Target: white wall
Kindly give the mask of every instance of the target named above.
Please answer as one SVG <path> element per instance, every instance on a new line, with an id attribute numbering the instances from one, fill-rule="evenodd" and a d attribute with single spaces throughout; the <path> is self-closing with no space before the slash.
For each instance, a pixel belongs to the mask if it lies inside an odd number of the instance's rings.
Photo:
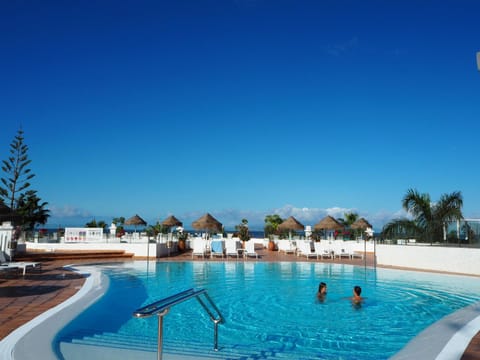
<path id="1" fill-rule="evenodd" d="M 427 270 L 441 271 L 466 274 L 475 275 L 480 275 L 480 249 L 476 248 L 457 248 L 416 245 L 380 245 L 376 245 L 377 265 L 406 267 Z"/>
<path id="2" fill-rule="evenodd" d="M 12 236 L 13 231 L 13 227 L 9 222 L 5 222 L 0 225 L 0 251 L 4 251 L 6 252 L 8 251 Z"/>
<path id="3" fill-rule="evenodd" d="M 135 243 L 131 244 L 127 243 L 104 243 L 100 244 L 96 243 L 77 243 L 73 244 L 57 243 L 33 243 L 27 242 L 27 250 L 38 249 L 55 252 L 56 251 L 91 250 L 123 250 L 128 253 L 133 253 L 135 257 L 147 257 L 147 252 L 149 257 L 156 258 L 154 257 L 169 256 L 167 255 L 177 250 L 173 248 L 169 250 L 165 244 L 149 243 L 147 249 L 147 243 Z"/>
<path id="4" fill-rule="evenodd" d="M 377 264 L 387 266 L 395 266 L 437 271 L 441 271 L 474 275 L 480 276 L 480 249 L 466 248 L 456 248 L 415 245 L 388 245 L 376 244 L 376 250 Z M 27 249 L 41 249 L 49 251 L 74 250 L 124 250 L 129 253 L 133 253 L 137 257 L 147 257 L 147 244 L 109 243 L 105 244 L 65 244 L 27 243 Z M 162 257 L 175 252 L 175 248 L 168 249 L 165 244 L 159 244 L 149 243 L 148 253 L 149 257 Z M 364 243 L 357 243 L 355 250 L 359 251 L 363 251 Z M 367 243 L 367 252 L 373 252 L 373 244 Z"/>

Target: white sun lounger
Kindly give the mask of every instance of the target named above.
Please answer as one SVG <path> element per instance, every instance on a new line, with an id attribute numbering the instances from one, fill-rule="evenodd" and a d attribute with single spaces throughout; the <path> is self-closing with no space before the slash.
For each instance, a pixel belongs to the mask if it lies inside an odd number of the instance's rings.
<path id="1" fill-rule="evenodd" d="M 244 253 L 243 251 L 244 258 L 251 257 L 255 257 L 257 260 L 258 258 L 258 254 L 255 250 L 255 244 L 253 240 L 243 242 L 245 243 Z"/>
<path id="2" fill-rule="evenodd" d="M 310 241 L 300 240 L 298 241 L 297 242 L 297 256 L 303 256 L 307 257 L 307 259 L 311 257 L 316 257 L 318 260 L 318 255 L 316 252 L 312 252 L 311 245 Z"/>
<path id="3" fill-rule="evenodd" d="M 342 258 L 347 258 L 352 259 L 353 255 L 349 248 L 348 244 L 345 241 L 341 240 L 338 240 L 334 241 L 333 246 L 334 257 L 341 259 Z"/>
<path id="4" fill-rule="evenodd" d="M 283 251 L 286 255 L 287 254 L 289 253 L 294 254 L 296 250 L 296 248 L 293 244 L 292 241 L 283 239 L 282 240 L 278 240 L 277 244 L 278 248 L 278 251 L 281 252 Z M 300 241 L 299 239 L 297 242 Z"/>
<path id="5" fill-rule="evenodd" d="M 193 242 L 192 260 L 195 255 L 198 256 L 202 256 L 203 259 L 207 253 L 207 243 L 205 239 L 199 238 L 194 238 L 192 242 Z"/>
<path id="6" fill-rule="evenodd" d="M 0 264 L 0 273 L 4 273 L 9 272 L 14 270 L 18 270 L 20 269 L 19 267 L 7 264 Z"/>
<path id="7" fill-rule="evenodd" d="M 236 256 L 238 260 L 239 256 L 238 238 L 227 238 L 225 241 L 225 254 L 228 260 L 228 256 Z"/>
<path id="8" fill-rule="evenodd" d="M 224 254 L 225 246 L 225 241 L 223 240 L 212 240 L 210 246 L 211 253 L 210 253 L 213 258 L 215 256 L 223 258 Z"/>
<path id="9" fill-rule="evenodd" d="M 3 252 L 4 251 L 0 251 L 0 264 L 1 268 L 6 267 L 23 269 L 23 277 L 24 275 L 25 277 L 27 268 L 37 268 L 41 267 L 41 263 L 37 262 L 25 262 L 7 261 Z"/>
<path id="10" fill-rule="evenodd" d="M 321 241 L 318 241 L 314 242 L 315 253 L 317 254 L 317 258 L 322 258 L 320 259 L 327 258 L 333 259 L 333 255 L 332 251 L 328 245 L 329 244 L 322 243 Z"/>

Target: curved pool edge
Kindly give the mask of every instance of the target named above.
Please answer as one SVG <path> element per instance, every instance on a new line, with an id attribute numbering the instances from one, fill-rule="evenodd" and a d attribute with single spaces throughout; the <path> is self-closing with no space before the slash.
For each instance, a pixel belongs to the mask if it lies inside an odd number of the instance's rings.
<path id="1" fill-rule="evenodd" d="M 71 297 L 63 302 L 39 315 L 27 323 L 18 328 L 3 339 L 0 343 L 0 358 L 5 360 L 56 359 L 58 358 L 52 347 L 52 343 L 59 330 L 67 323 L 81 312 L 83 309 L 91 304 L 104 294 L 108 286 L 108 278 L 93 266 L 84 266 L 81 270 L 72 266 L 66 266 L 65 268 L 73 271 L 85 277 L 85 282 L 81 288 Z"/>
<path id="2" fill-rule="evenodd" d="M 440 360 L 448 360 L 461 359 L 471 341 L 480 330 L 480 301 L 446 316 L 425 329 L 413 339 L 400 351 L 390 358 L 390 360 L 409 360 L 413 358 L 419 358 L 427 360 L 431 359 Z"/>

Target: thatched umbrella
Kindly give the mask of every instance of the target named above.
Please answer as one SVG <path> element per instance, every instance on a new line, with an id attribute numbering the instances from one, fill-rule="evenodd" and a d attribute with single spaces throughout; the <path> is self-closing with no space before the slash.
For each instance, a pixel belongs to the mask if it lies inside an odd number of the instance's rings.
<path id="1" fill-rule="evenodd" d="M 289 218 L 284 221 L 280 224 L 279 223 L 278 229 L 283 230 L 304 230 L 304 225 L 302 224 L 296 219 L 292 216 L 289 217 Z"/>
<path id="2" fill-rule="evenodd" d="M 162 225 L 171 228 L 169 227 L 178 226 L 183 226 L 183 223 L 174 216 L 172 215 L 169 216 L 169 217 L 165 219 L 162 223 Z"/>
<path id="3" fill-rule="evenodd" d="M 216 231 L 218 232 L 222 230 L 222 224 L 217 220 L 216 220 L 211 214 L 207 213 L 192 223 L 192 227 L 197 230 L 205 230 Z"/>
<path id="4" fill-rule="evenodd" d="M 289 217 L 289 218 L 285 220 L 280 224 L 278 225 L 278 229 L 283 231 L 284 230 L 288 230 L 289 232 L 289 238 L 291 238 L 291 234 L 292 230 L 304 230 L 304 225 L 302 224 L 296 219 L 292 216 Z"/>
<path id="5" fill-rule="evenodd" d="M 363 229 L 372 228 L 372 226 L 366 219 L 362 218 L 360 218 L 351 225 L 351 228 L 356 230 L 359 229 Z"/>
<path id="6" fill-rule="evenodd" d="M 331 216 L 327 216 L 324 218 L 315 225 L 314 224 L 314 229 L 317 230 L 340 230 L 344 228 L 344 226 L 339 222 Z"/>
<path id="7" fill-rule="evenodd" d="M 372 225 L 366 220 L 364 218 L 360 218 L 351 225 L 351 228 L 355 230 L 363 230 L 361 233 L 362 239 L 363 237 L 363 231 L 370 229 L 370 232 L 366 234 L 371 236 L 372 232 L 373 233 L 372 229 Z"/>
<path id="8" fill-rule="evenodd" d="M 125 221 L 125 225 L 134 225 L 135 229 L 135 233 L 136 231 L 136 227 L 139 226 L 146 226 L 147 224 L 147 222 L 141 218 L 138 214 L 137 214 L 132 217 L 128 219 Z"/>

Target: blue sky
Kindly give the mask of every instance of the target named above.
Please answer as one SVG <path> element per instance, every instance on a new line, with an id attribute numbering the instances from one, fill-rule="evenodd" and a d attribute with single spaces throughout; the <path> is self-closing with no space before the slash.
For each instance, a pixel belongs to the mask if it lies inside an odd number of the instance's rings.
<path id="1" fill-rule="evenodd" d="M 110 222 L 113 217 L 139 215 L 151 224 L 173 213 L 187 225 L 207 211 L 230 228 L 246 216 L 253 228 L 261 228 L 265 214 L 294 215 L 305 224 L 315 224 L 328 213 L 340 218 L 345 211 L 354 211 L 367 218 L 378 229 L 390 219 L 401 215 L 401 199 L 410 187 L 429 193 L 434 200 L 444 193 L 462 191 L 465 217 L 480 217 L 480 172 L 478 165 L 480 126 L 480 76 L 474 55 L 480 50 L 479 1 L 257 1 L 251 0 L 173 1 L 13 1 L 0 2 L 0 120 L 0 158 L 7 159 L 9 146 L 19 128 L 23 127 L 35 178 L 32 186 L 51 209 L 50 226 L 80 225 L 93 218 Z"/>

